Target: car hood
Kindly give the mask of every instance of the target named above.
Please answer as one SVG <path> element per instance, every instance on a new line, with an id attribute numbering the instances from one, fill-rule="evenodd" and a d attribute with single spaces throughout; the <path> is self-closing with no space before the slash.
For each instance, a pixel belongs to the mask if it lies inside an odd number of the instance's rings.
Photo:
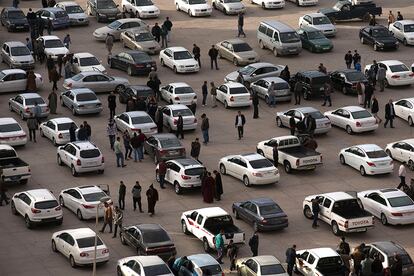
<path id="1" fill-rule="evenodd" d="M 110 28 L 106 26 L 99 28 L 94 31 L 94 34 L 101 34 L 99 35 L 105 34 L 105 35 L 109 33 L 113 33 L 115 30 Z"/>
<path id="2" fill-rule="evenodd" d="M 206 4 L 199 4 L 191 5 L 189 6 L 193 9 L 209 9 L 211 8 L 209 4 L 205 3 Z"/>
<path id="3" fill-rule="evenodd" d="M 153 11 L 154 12 L 158 12 L 159 10 L 155 5 L 152 5 L 148 6 L 141 6 L 136 8 L 142 11 L 149 12 Z"/>
<path id="4" fill-rule="evenodd" d="M 393 37 L 381 37 L 379 38 L 375 38 L 376 42 L 383 43 L 395 43 L 397 40 Z"/>
<path id="5" fill-rule="evenodd" d="M 120 77 L 112 77 L 114 78 L 114 82 L 116 82 L 124 84 L 129 84 L 129 83 L 128 79 Z"/>
<path id="6" fill-rule="evenodd" d="M 236 81 L 239 74 L 239 72 L 237 71 L 233 71 L 235 72 L 232 72 L 227 75 L 226 75 L 225 79 L 228 81 Z"/>
<path id="7" fill-rule="evenodd" d="M 184 60 L 178 60 L 175 62 L 179 65 L 187 66 L 188 65 L 198 65 L 198 62 L 194 59 L 186 59 Z"/>
<path id="8" fill-rule="evenodd" d="M 243 9 L 244 7 L 244 5 L 240 2 L 236 3 L 226 3 L 225 6 L 226 6 L 233 9 Z"/>
<path id="9" fill-rule="evenodd" d="M 105 72 L 106 70 L 104 66 L 102 65 L 94 65 L 92 66 L 79 66 L 78 68 L 80 72 L 85 72 L 99 70 L 101 72 Z"/>
<path id="10" fill-rule="evenodd" d="M 119 9 L 118 8 L 114 8 L 108 9 L 99 8 L 96 10 L 100 13 L 105 14 L 116 14 L 120 13 Z"/>
<path id="11" fill-rule="evenodd" d="M 150 48 L 154 47 L 156 48 L 160 48 L 159 42 L 158 44 L 156 41 L 146 41 L 142 42 L 135 42 L 143 48 Z"/>
<path id="12" fill-rule="evenodd" d="M 75 14 L 70 14 L 68 15 L 70 19 L 85 19 L 87 18 L 86 14 L 82 13 L 73 13 Z"/>
<path id="13" fill-rule="evenodd" d="M 144 246 L 150 248 L 159 247 L 170 246 L 174 246 L 174 243 L 171 241 L 162 241 L 164 242 L 148 243 L 144 243 Z"/>
<path id="14" fill-rule="evenodd" d="M 48 55 L 64 55 L 68 53 L 68 49 L 65 47 L 61 47 L 57 48 L 45 48 L 45 50 L 44 50 L 47 56 Z"/>
<path id="15" fill-rule="evenodd" d="M 321 25 L 318 25 L 314 26 L 314 28 L 322 31 L 329 30 L 334 30 L 335 28 L 335 26 L 331 24 L 325 24 Z"/>
<path id="16" fill-rule="evenodd" d="M 328 46 L 332 45 L 332 43 L 329 39 L 325 38 L 321 38 L 319 39 L 313 39 L 309 41 L 311 43 L 315 45 L 321 45 L 319 46 L 330 45 Z"/>
<path id="17" fill-rule="evenodd" d="M 32 56 L 15 56 L 11 57 L 14 58 L 12 59 L 18 62 L 34 62 L 34 60 Z"/>
<path id="18" fill-rule="evenodd" d="M 248 51 L 235 53 L 235 56 L 237 56 L 243 59 L 252 58 L 256 58 L 258 55 L 255 51 L 251 50 L 253 51 Z"/>
<path id="19" fill-rule="evenodd" d="M 8 21 L 12 24 L 28 24 L 28 22 L 26 18 L 20 18 L 18 19 L 8 19 Z"/>

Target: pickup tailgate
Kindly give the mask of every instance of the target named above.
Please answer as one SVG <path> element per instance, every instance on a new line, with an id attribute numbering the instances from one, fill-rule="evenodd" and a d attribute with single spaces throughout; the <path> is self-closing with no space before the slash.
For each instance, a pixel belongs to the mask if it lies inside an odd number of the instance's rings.
<path id="1" fill-rule="evenodd" d="M 18 181 L 22 179 L 23 177 L 26 178 L 31 175 L 30 169 L 27 163 L 26 163 L 22 160 L 18 158 L 12 158 L 8 159 L 4 159 L 0 160 L 0 173 L 2 178 L 6 181 Z"/>
<path id="2" fill-rule="evenodd" d="M 302 167 L 312 165 L 317 165 L 322 163 L 322 158 L 320 154 L 318 155 L 317 155 L 306 157 L 299 158 L 297 162 L 297 167 Z"/>
<path id="3" fill-rule="evenodd" d="M 362 228 L 363 231 L 366 228 L 372 227 L 374 224 L 374 220 L 373 216 L 365 216 L 367 217 L 353 218 L 347 220 L 349 226 L 344 228 L 348 228 L 349 230 L 361 228 Z M 345 225 L 346 227 L 346 222 Z"/>

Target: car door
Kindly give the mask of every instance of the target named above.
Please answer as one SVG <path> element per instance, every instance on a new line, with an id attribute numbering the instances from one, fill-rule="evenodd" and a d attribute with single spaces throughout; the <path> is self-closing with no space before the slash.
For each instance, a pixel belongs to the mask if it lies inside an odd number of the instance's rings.
<path id="1" fill-rule="evenodd" d="M 23 107 L 23 99 L 22 97 L 18 95 L 19 96 L 17 96 L 13 98 L 11 103 L 11 107 L 15 112 L 19 113 L 20 111 Z"/>
<path id="2" fill-rule="evenodd" d="M 27 83 L 26 74 L 24 73 L 9 73 L 8 75 L 4 77 L 0 84 L 0 92 L 4 92 L 25 91 L 26 87 L 26 81 Z"/>
<path id="3" fill-rule="evenodd" d="M 255 223 L 257 221 L 258 215 L 259 214 L 257 205 L 252 202 L 246 209 L 246 221 L 247 221 L 251 224 Z"/>
<path id="4" fill-rule="evenodd" d="M 117 121 L 116 119 L 118 129 L 123 133 L 126 130 L 130 128 L 130 118 L 127 114 L 123 113 L 121 115 L 117 116 Z"/>
<path id="5" fill-rule="evenodd" d="M 248 220 L 248 218 L 250 207 L 252 203 L 248 201 L 241 203 L 238 213 L 239 217 L 246 221 Z"/>
<path id="6" fill-rule="evenodd" d="M 24 193 L 20 193 L 16 198 L 15 196 L 14 204 L 16 211 L 21 214 L 24 215 L 23 209 L 25 209 L 24 206 L 26 205 L 25 200 L 27 200 L 28 196 Z"/>
<path id="7" fill-rule="evenodd" d="M 340 117 L 340 119 L 338 121 L 340 127 L 345 129 L 347 125 L 350 125 L 352 127 L 354 125 L 354 121 L 352 117 L 350 112 L 344 109 L 343 108 Z"/>
<path id="8" fill-rule="evenodd" d="M 145 142 L 145 150 L 148 154 L 149 156 L 154 157 L 154 156 L 156 152 L 156 148 L 158 143 L 156 139 L 153 137 L 149 137 Z"/>
<path id="9" fill-rule="evenodd" d="M 74 198 L 73 193 L 74 195 L 74 191 L 73 189 L 69 189 L 69 190 L 64 191 L 62 195 L 64 202 L 65 207 L 72 211 L 74 211 Z"/>
<path id="10" fill-rule="evenodd" d="M 404 38 L 403 27 L 401 23 L 399 22 L 395 22 L 393 25 L 394 29 L 393 33 L 396 38 L 402 41 Z"/>
<path id="11" fill-rule="evenodd" d="M 166 181 L 170 183 L 174 183 L 174 181 L 179 179 L 179 177 L 180 167 L 176 164 L 172 162 L 167 162 L 167 169 L 168 167 L 166 174 L 165 179 L 166 177 Z"/>
<path id="12" fill-rule="evenodd" d="M 385 208 L 386 210 L 387 205 L 386 201 L 382 196 L 377 193 L 372 193 L 368 195 L 369 208 L 369 212 L 373 214 L 375 216 L 379 218 L 381 217 L 381 213 L 382 213 Z"/>
<path id="13" fill-rule="evenodd" d="M 289 126 L 289 121 L 292 116 L 295 116 L 295 110 L 290 110 L 286 112 L 281 116 L 280 117 L 280 118 L 284 126 Z M 298 121 L 295 117 L 295 122 L 297 123 Z"/>
<path id="14" fill-rule="evenodd" d="M 343 154 L 343 155 L 345 159 L 346 164 L 347 164 L 352 167 L 356 167 L 355 166 L 357 155 L 357 149 L 355 147 L 351 147 L 351 148 L 346 149 Z"/>
<path id="15" fill-rule="evenodd" d="M 264 144 L 264 149 L 263 149 L 265 157 L 269 159 L 273 160 L 273 148 L 277 143 L 277 141 L 275 140 L 270 140 Z"/>
<path id="16" fill-rule="evenodd" d="M 164 53 L 165 59 L 163 59 L 164 64 L 168 67 L 173 68 L 174 64 L 173 55 L 172 51 L 170 49 L 166 49 L 165 51 L 164 49 Z"/>
<path id="17" fill-rule="evenodd" d="M 7 63 L 5 64 L 10 64 L 11 62 L 10 51 L 10 47 L 5 43 L 2 48 L 1 53 L 2 58 L 3 62 Z"/>
<path id="18" fill-rule="evenodd" d="M 366 155 L 360 148 L 356 148 L 355 160 L 354 167 L 354 168 L 359 170 L 361 166 L 364 166 L 365 168 L 366 162 Z"/>
<path id="19" fill-rule="evenodd" d="M 74 252 L 75 242 L 74 238 L 69 234 L 67 234 L 67 235 L 63 241 L 64 243 L 63 254 L 67 257 L 68 257 Z"/>
<path id="20" fill-rule="evenodd" d="M 195 236 L 200 239 L 204 237 L 205 236 L 204 227 L 203 222 L 204 224 L 204 219 L 203 215 L 199 214 L 198 215 L 196 219 L 193 232 L 194 236 Z"/>
<path id="21" fill-rule="evenodd" d="M 97 79 L 97 75 L 87 75 L 89 76 L 85 76 L 82 81 L 82 84 L 78 84 L 83 86 L 90 89 L 95 92 L 97 92 L 97 86 L 98 88 Z"/>
<path id="22" fill-rule="evenodd" d="M 164 107 L 161 109 L 163 116 L 163 125 L 168 126 L 170 125 L 171 119 L 171 109 L 170 111 L 169 107 Z"/>
<path id="23" fill-rule="evenodd" d="M 401 149 L 401 161 L 409 163 L 408 162 L 411 160 L 412 160 L 412 156 L 414 152 L 414 147 L 410 144 L 404 142 L 404 144 Z"/>
<path id="24" fill-rule="evenodd" d="M 166 102 L 170 102 L 168 100 L 168 95 L 166 94 L 170 93 L 167 91 L 170 89 L 170 85 L 166 85 L 166 86 L 161 87 L 160 91 L 161 95 L 161 98 L 165 100 Z"/>
<path id="25" fill-rule="evenodd" d="M 235 172 L 235 166 L 238 164 L 239 160 L 237 157 L 231 157 L 233 158 L 229 158 L 225 164 L 226 169 L 226 173 L 233 176 Z"/>
<path id="26" fill-rule="evenodd" d="M 235 164 L 235 166 L 234 173 L 236 174 L 233 176 L 239 179 L 242 180 L 244 175 L 247 171 L 248 169 L 247 165 L 247 161 L 242 158 L 239 158 L 239 160 L 237 164 Z"/>
<path id="27" fill-rule="evenodd" d="M 96 81 L 95 83 L 96 87 L 94 91 L 95 92 L 100 92 L 113 91 L 115 87 L 114 88 L 114 83 L 113 83 L 111 78 L 105 75 L 104 75 L 98 74 L 100 75 L 96 75 Z"/>
<path id="28" fill-rule="evenodd" d="M 69 144 L 70 145 L 65 146 L 65 155 L 66 163 L 69 167 L 75 162 L 77 158 L 76 157 L 76 150 L 73 146 Z"/>
<path id="29" fill-rule="evenodd" d="M 330 199 L 325 197 L 321 205 L 320 206 L 320 218 L 326 222 L 330 222 L 331 212 L 332 199 L 331 201 Z"/>

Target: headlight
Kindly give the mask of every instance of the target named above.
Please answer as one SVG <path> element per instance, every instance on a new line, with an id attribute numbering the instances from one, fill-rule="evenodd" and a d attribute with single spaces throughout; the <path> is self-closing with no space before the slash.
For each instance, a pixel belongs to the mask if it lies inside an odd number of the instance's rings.
<path id="1" fill-rule="evenodd" d="M 98 16 L 105 17 L 107 16 L 104 14 L 98 13 Z"/>
<path id="2" fill-rule="evenodd" d="M 384 46 L 384 43 L 376 42 L 379 46 Z"/>

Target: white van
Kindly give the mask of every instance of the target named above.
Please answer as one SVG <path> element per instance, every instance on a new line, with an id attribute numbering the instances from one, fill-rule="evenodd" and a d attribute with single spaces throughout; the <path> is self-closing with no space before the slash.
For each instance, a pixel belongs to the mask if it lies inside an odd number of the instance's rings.
<path id="1" fill-rule="evenodd" d="M 257 37 L 260 48 L 264 49 L 267 48 L 273 52 L 275 56 L 284 55 L 296 55 L 300 53 L 302 49 L 302 44 L 299 36 L 293 28 L 279 21 L 270 20 L 268 21 L 262 21 L 259 25 L 257 32 Z"/>

